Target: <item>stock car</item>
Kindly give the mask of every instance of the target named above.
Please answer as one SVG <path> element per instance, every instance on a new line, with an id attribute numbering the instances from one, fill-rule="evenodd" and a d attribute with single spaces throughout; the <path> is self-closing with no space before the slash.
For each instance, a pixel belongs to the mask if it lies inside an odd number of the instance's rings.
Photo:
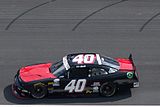
<path id="1" fill-rule="evenodd" d="M 136 68 L 134 64 L 132 59 L 132 55 L 130 54 L 129 58 L 112 58 L 95 53 L 77 53 L 73 54 L 70 54 L 63 57 L 63 59 L 56 63 L 48 63 L 36 64 L 20 68 L 15 76 L 14 81 L 12 85 L 12 89 L 14 96 L 15 94 L 18 98 L 29 97 L 30 97 L 38 99 L 43 98 L 48 95 L 50 94 L 59 93 L 66 93 L 67 95 L 73 93 L 73 94 L 77 94 L 84 93 L 82 94 L 93 93 L 98 93 L 102 96 L 106 97 L 110 97 L 114 95 L 118 88 L 122 86 L 129 86 L 128 88 L 140 87 L 139 86 L 139 84 L 138 75 L 136 71 Z"/>

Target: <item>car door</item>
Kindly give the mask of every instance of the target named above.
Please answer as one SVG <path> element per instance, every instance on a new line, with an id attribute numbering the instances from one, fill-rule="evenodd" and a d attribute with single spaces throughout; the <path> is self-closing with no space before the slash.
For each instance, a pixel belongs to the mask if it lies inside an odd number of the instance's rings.
<path id="1" fill-rule="evenodd" d="M 88 80 L 87 88 L 88 87 L 87 89 L 91 92 L 94 93 L 99 92 L 99 89 L 101 85 L 105 82 L 107 81 L 105 81 L 108 76 L 109 75 L 108 70 L 107 68 L 99 67 L 94 67 L 90 68 L 89 72 L 89 76 L 87 80 Z"/>
<path id="2" fill-rule="evenodd" d="M 85 86 L 86 88 L 87 79 L 86 79 L 88 76 L 88 68 L 84 67 L 86 68 L 72 68 L 66 72 L 65 77 L 60 79 L 60 83 L 61 87 L 64 91 L 64 92 L 73 93 L 79 93 L 84 92 Z"/>

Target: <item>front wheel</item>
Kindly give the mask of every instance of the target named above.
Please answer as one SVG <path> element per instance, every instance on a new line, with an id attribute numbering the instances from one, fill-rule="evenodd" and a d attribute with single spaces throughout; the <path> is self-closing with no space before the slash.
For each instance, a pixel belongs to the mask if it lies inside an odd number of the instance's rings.
<path id="1" fill-rule="evenodd" d="M 40 84 L 35 85 L 31 93 L 31 95 L 33 98 L 40 99 L 45 97 L 47 93 L 47 90 L 44 84 L 40 83 Z"/>
<path id="2" fill-rule="evenodd" d="M 112 83 L 103 83 L 105 84 L 101 84 L 103 85 L 101 86 L 99 91 L 101 96 L 108 97 L 110 97 L 114 95 L 116 91 L 116 85 Z"/>

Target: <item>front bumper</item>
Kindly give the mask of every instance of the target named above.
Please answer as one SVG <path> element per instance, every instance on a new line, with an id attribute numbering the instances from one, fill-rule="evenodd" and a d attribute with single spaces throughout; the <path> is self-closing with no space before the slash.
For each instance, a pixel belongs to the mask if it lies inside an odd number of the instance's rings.
<path id="1" fill-rule="evenodd" d="M 12 85 L 12 93 L 18 98 L 28 97 L 30 94 L 31 93 L 23 88 L 25 87 L 23 87 L 21 82 L 20 81 L 20 80 L 16 74 L 14 81 L 14 83 Z"/>
<path id="2" fill-rule="evenodd" d="M 16 95 L 16 97 L 21 99 L 22 98 L 23 98 L 20 93 L 20 92 L 17 91 L 15 86 L 16 85 L 12 84 L 12 92 L 15 97 Z"/>
<path id="3" fill-rule="evenodd" d="M 30 94 L 27 90 L 21 89 L 14 84 L 12 84 L 12 91 L 13 95 L 17 97 L 18 98 L 22 98 L 31 96 L 30 95 Z"/>

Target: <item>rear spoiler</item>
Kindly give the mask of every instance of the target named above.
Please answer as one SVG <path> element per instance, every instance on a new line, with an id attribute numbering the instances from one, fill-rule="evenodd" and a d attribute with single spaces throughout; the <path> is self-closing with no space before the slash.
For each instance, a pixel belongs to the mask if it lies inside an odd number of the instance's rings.
<path id="1" fill-rule="evenodd" d="M 132 56 L 132 54 L 130 54 L 128 58 L 129 60 L 133 61 Z"/>
<path id="2" fill-rule="evenodd" d="M 136 68 L 133 61 L 132 55 L 131 52 L 128 58 L 131 62 L 135 70 L 136 70 Z"/>

